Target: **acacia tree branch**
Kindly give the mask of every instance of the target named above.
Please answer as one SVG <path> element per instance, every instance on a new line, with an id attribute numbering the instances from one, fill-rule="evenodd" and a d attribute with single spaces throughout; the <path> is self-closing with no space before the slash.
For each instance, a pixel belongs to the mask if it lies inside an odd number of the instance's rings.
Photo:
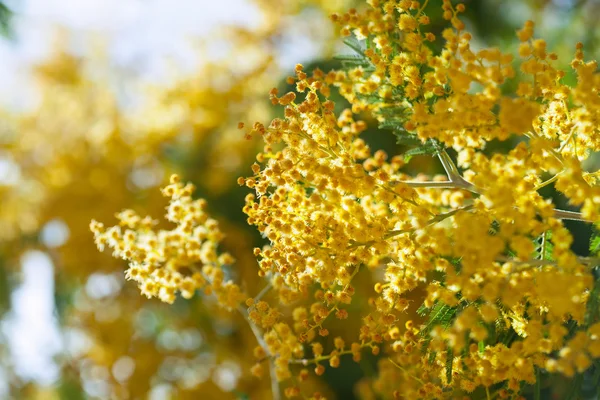
<path id="1" fill-rule="evenodd" d="M 402 184 L 415 188 L 460 189 L 466 190 L 476 194 L 483 194 L 476 186 L 469 182 L 460 175 L 458 169 L 444 148 L 437 146 L 437 154 L 448 177 L 448 181 L 398 181 L 390 182 L 390 186 Z M 563 220 L 572 220 L 590 223 L 594 223 L 594 221 L 584 218 L 582 213 L 566 210 L 554 209 L 554 217 Z M 542 184 L 537 186 L 534 190 L 538 190 L 542 187 L 556 180 L 562 172 Z"/>
<path id="2" fill-rule="evenodd" d="M 270 359 L 269 363 L 270 377 L 271 381 L 272 399 L 275 400 L 281 400 L 281 395 L 279 383 L 275 371 L 275 367 L 274 360 L 270 352 L 266 343 L 263 338 L 259 328 L 254 323 L 249 317 L 247 312 L 242 305 L 238 305 L 237 310 L 241 314 L 248 324 L 257 341 L 262 348 Z M 261 292 L 265 291 L 264 288 Z"/>
<path id="3" fill-rule="evenodd" d="M 272 288 L 273 287 L 271 282 L 269 282 L 254 298 L 254 301 L 255 303 L 262 299 L 266 293 L 268 293 Z"/>
<path id="4" fill-rule="evenodd" d="M 461 189 L 469 191 L 476 194 L 480 194 L 477 188 L 471 183 L 466 180 L 459 172 L 459 170 L 446 151 L 440 147 L 436 145 L 438 157 L 448 177 L 448 181 L 401 181 L 391 182 L 390 185 L 404 184 L 410 187 L 417 188 Z"/>
<path id="5" fill-rule="evenodd" d="M 558 209 L 554 209 L 554 214 L 555 218 L 559 219 L 568 220 L 573 220 L 591 223 L 595 222 L 591 220 L 589 220 L 583 217 L 582 213 L 578 212 L 571 211 Z"/>
<path id="6" fill-rule="evenodd" d="M 551 260 L 538 259 L 522 260 L 516 260 L 503 256 L 496 258 L 496 262 L 505 263 L 510 263 L 516 266 L 529 266 L 533 267 L 542 266 L 558 266 L 557 261 Z M 593 266 L 600 265 L 600 258 L 594 257 L 577 257 L 578 262 L 584 265 Z"/>
<path id="7" fill-rule="evenodd" d="M 272 357 L 270 360 L 270 375 L 271 383 L 272 399 L 275 400 L 279 400 L 281 399 L 281 395 L 279 382 L 276 375 L 275 364 L 274 360 Z"/>
<path id="8" fill-rule="evenodd" d="M 439 159 L 443 167 L 447 174 L 449 180 L 454 183 L 460 188 L 468 190 L 475 193 L 479 193 L 477 188 L 471 183 L 466 180 L 460 173 L 456 165 L 446 151 L 446 150 L 438 146 L 437 154 Z"/>
<path id="9" fill-rule="evenodd" d="M 477 193 L 472 186 L 472 185 L 465 180 L 464 182 L 454 181 L 397 181 L 389 183 L 393 185 L 403 184 L 415 188 L 434 188 L 445 189 L 443 188 L 452 189 L 464 189 L 472 192 Z"/>

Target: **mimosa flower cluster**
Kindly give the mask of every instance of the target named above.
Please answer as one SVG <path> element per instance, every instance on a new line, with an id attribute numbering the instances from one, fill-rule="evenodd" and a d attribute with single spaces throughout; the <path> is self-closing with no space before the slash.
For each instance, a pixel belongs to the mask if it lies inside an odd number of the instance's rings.
<path id="1" fill-rule="evenodd" d="M 267 281 L 263 291 L 247 299 L 236 284 L 225 281 L 223 267 L 234 261 L 217 251 L 220 234 L 214 221 L 206 216 L 204 202 L 191 199 L 191 189 L 175 179 L 162 191 L 171 198 L 166 218 L 176 224 L 175 230 L 154 232 L 149 221 L 129 212 L 118 214 L 125 231 L 92 223 L 98 247 L 109 246 L 130 264 L 127 275 L 138 282 L 143 293 L 172 302 L 177 291 L 189 298 L 197 288 L 216 293 L 221 306 L 242 312 L 256 337 L 254 376 L 261 377 L 270 369 L 274 399 L 282 386 L 287 397 L 324 399 L 323 392 L 305 392 L 303 382 L 347 362 L 360 362 L 367 350 L 379 358 L 377 376 L 360 389 L 366 398 L 438 399 L 447 398 L 519 399 L 527 386 L 539 386 L 542 373 L 555 373 L 570 377 L 585 373 L 600 357 L 600 287 L 594 272 L 599 263 L 597 243 L 588 258 L 572 252 L 573 237 L 562 221 L 569 219 L 592 225 L 600 225 L 600 190 L 596 171 L 585 171 L 584 161 L 600 148 L 600 78 L 596 61 L 585 61 L 582 44 L 576 44 L 571 66 L 578 79 L 574 87 L 564 83 L 565 72 L 556 67 L 557 55 L 549 51 L 544 40 L 534 38 L 534 23 L 528 22 L 516 33 L 520 43 L 516 57 L 495 48 L 475 50 L 460 18 L 466 6 L 443 0 L 442 12 L 449 25 L 439 37 L 428 31 L 427 1 L 369 1 L 364 10 L 332 15 L 343 36 L 355 36 L 349 43 L 356 53 L 344 70 L 306 72 L 301 64 L 286 82 L 296 90 L 281 94 L 274 88 L 269 95 L 273 104 L 283 107 L 284 117 L 242 128 L 247 138 L 260 136 L 265 143 L 250 176 L 239 178 L 238 183 L 252 189 L 243 208 L 248 224 L 256 226 L 267 243 L 253 252 L 258 259 L 258 275 Z M 369 125 L 360 116 L 374 117 L 383 129 L 392 129 L 399 141 L 415 146 L 412 152 L 391 155 L 370 149 L 363 137 Z M 435 154 L 447 176 L 408 176 L 403 169 L 413 154 Z M 539 190 L 552 184 L 578 211 L 561 210 Z M 330 96 L 336 88 L 351 104 L 350 109 L 339 111 Z M 357 275 L 369 276 L 374 285 L 359 297 Z M 486 148 L 491 141 L 511 143 L 508 152 L 490 151 Z M 345 326 L 352 328 L 349 341 L 329 333 Z M 517 81 L 516 92 L 507 91 Z"/>
<path id="2" fill-rule="evenodd" d="M 217 247 L 223 236 L 216 221 L 205 214 L 206 200 L 192 200 L 191 196 L 194 189 L 191 184 L 183 185 L 174 174 L 171 178 L 171 184 L 163 189 L 163 194 L 170 198 L 166 219 L 176 224 L 175 229 L 154 231 L 153 226 L 156 222 L 149 218 L 141 218 L 131 210 L 123 211 L 117 215 L 121 225 L 105 229 L 102 224 L 95 221 L 91 222 L 91 229 L 94 233 L 97 246 L 102 250 L 107 246 L 113 249 L 113 255 L 127 260 L 130 264 L 126 277 L 137 282 L 142 293 L 149 298 L 156 297 L 167 303 L 173 303 L 178 292 L 185 298 L 191 298 L 196 290 L 202 289 L 208 293 L 216 293 L 221 304 L 235 307 L 245 298 L 237 285 L 225 278 L 222 267 L 233 263 L 233 258 L 227 253 L 217 255 Z"/>

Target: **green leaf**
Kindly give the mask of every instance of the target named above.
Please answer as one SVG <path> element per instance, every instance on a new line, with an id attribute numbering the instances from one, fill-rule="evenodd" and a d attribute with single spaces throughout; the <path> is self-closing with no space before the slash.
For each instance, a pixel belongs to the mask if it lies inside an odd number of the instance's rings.
<path id="1" fill-rule="evenodd" d="M 553 255 L 554 244 L 551 242 L 552 236 L 552 231 L 546 231 L 539 236 L 536 240 L 537 244 L 538 244 L 532 258 L 537 258 L 543 260 L 554 260 Z"/>
<path id="2" fill-rule="evenodd" d="M 400 120 L 388 119 L 384 119 L 383 121 L 379 123 L 378 128 L 380 129 L 384 129 L 402 131 L 403 129 L 403 124 L 404 122 Z M 399 136 L 401 135 L 396 135 Z"/>
<path id="3" fill-rule="evenodd" d="M 13 16 L 13 12 L 3 3 L 5 2 L 0 2 L 0 35 L 7 37 L 11 36 L 12 31 L 11 28 L 11 20 Z"/>
<path id="4" fill-rule="evenodd" d="M 594 282 L 594 286 L 589 295 L 587 303 L 585 319 L 584 322 L 587 328 L 600 320 L 600 278 Z"/>
<path id="5" fill-rule="evenodd" d="M 437 353 L 435 351 L 431 351 L 429 354 L 428 361 L 429 365 L 433 365 L 434 364 Z M 427 346 L 423 346 L 426 348 L 428 345 L 431 339 L 426 340 Z"/>
<path id="6" fill-rule="evenodd" d="M 569 338 L 573 337 L 579 326 L 577 322 L 575 320 L 571 319 L 567 322 L 566 326 L 568 333 L 566 337 Z"/>
<path id="7" fill-rule="evenodd" d="M 452 382 L 453 362 L 454 355 L 453 350 L 452 348 L 449 348 L 447 352 L 446 369 L 446 378 L 448 383 Z"/>
<path id="8" fill-rule="evenodd" d="M 540 368 L 536 368 L 536 381 L 534 387 L 534 400 L 541 400 L 541 375 Z"/>
<path id="9" fill-rule="evenodd" d="M 344 61 L 354 62 L 363 63 L 366 61 L 365 57 L 357 54 L 338 54 L 333 57 L 335 60 Z"/>
<path id="10" fill-rule="evenodd" d="M 393 96 L 395 96 L 399 99 L 393 103 L 388 100 L 388 105 L 385 107 L 377 110 L 377 114 L 383 119 L 387 121 L 396 121 L 399 128 L 403 128 L 404 121 L 408 115 L 410 108 L 409 106 L 403 104 L 397 105 L 404 97 L 404 92 L 399 88 L 394 87 L 392 90 Z"/>
<path id="11" fill-rule="evenodd" d="M 593 232 L 590 242 L 589 250 L 591 255 L 597 255 L 600 251 L 600 234 L 597 232 Z"/>
<path id="12" fill-rule="evenodd" d="M 438 325 L 447 328 L 451 325 L 457 311 L 457 307 L 453 307 L 449 306 L 444 303 L 437 301 L 430 309 L 422 305 L 417 311 L 418 314 L 424 317 L 428 310 L 432 310 L 429 313 L 429 317 L 425 326 L 420 332 L 420 336 L 424 338 L 424 342 L 422 346 L 422 353 L 426 355 L 430 341 L 431 343 L 431 338 L 429 335 L 434 326 Z M 435 356 L 435 352 L 430 352 L 429 357 L 430 363 L 433 363 Z"/>
<path id="13" fill-rule="evenodd" d="M 504 334 L 499 335 L 499 340 L 497 340 L 506 346 L 506 347 L 510 347 L 512 343 L 518 336 L 515 330 L 511 328 L 505 332 L 502 333 Z"/>
<path id="14" fill-rule="evenodd" d="M 426 144 L 416 148 L 408 150 L 408 151 L 404 153 L 404 158 L 405 162 L 409 162 L 412 157 L 420 155 L 431 155 L 436 154 L 436 149 L 434 145 L 430 144 Z"/>
<path id="15" fill-rule="evenodd" d="M 436 302 L 432 309 L 427 323 L 425 327 L 421 332 L 422 335 L 428 334 L 434 326 L 439 325 L 445 328 L 450 326 L 458 308 L 449 306 L 444 303 L 440 302 Z"/>
<path id="16" fill-rule="evenodd" d="M 416 311 L 419 316 L 424 317 L 427 313 L 429 309 L 429 308 L 424 305 L 426 304 L 422 304 Z"/>
<path id="17" fill-rule="evenodd" d="M 359 41 L 353 36 L 350 37 L 343 40 L 344 44 L 345 44 L 357 53 L 362 56 L 365 57 L 363 47 L 360 41 Z"/>
<path id="18" fill-rule="evenodd" d="M 596 391 L 595 395 L 600 395 L 598 391 L 600 387 L 600 361 L 595 359 L 594 364 L 594 373 L 592 377 L 592 381 L 594 385 L 594 388 L 596 388 Z"/>
<path id="19" fill-rule="evenodd" d="M 335 60 L 341 61 L 343 68 L 347 69 L 350 68 L 362 67 L 367 70 L 369 70 L 373 67 L 369 60 L 364 57 L 360 55 L 352 54 L 342 54 L 334 56 Z"/>
<path id="20" fill-rule="evenodd" d="M 395 134 L 397 139 L 396 142 L 398 144 L 408 146 L 421 146 L 423 145 L 420 139 L 414 135 L 411 135 L 405 131 L 403 131 L 407 133 L 395 132 Z"/>
<path id="21" fill-rule="evenodd" d="M 583 381 L 583 374 L 577 374 L 573 380 L 572 379 L 571 384 L 566 393 L 564 400 L 575 400 L 579 399 Z"/>
<path id="22" fill-rule="evenodd" d="M 375 67 L 372 63 L 370 59 L 364 54 L 364 46 L 362 42 L 358 40 L 354 37 L 351 37 L 344 40 L 344 43 L 353 50 L 357 54 L 341 54 L 334 56 L 335 60 L 341 61 L 343 68 L 346 69 L 360 67 L 367 72 L 371 72 L 375 71 Z"/>
<path id="23" fill-rule="evenodd" d="M 357 94 L 356 97 L 361 100 L 365 101 L 371 104 L 378 103 L 382 101 L 382 99 L 379 95 L 375 93 L 370 93 L 372 94 L 368 94 L 364 95 L 362 94 Z"/>

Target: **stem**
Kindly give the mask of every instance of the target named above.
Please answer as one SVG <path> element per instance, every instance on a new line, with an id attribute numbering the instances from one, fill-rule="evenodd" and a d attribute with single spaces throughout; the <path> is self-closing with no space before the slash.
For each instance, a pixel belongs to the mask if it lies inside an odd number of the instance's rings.
<path id="1" fill-rule="evenodd" d="M 289 364 L 300 364 L 304 366 L 315 363 L 315 364 L 325 360 L 329 360 L 332 356 L 332 354 L 324 355 L 310 359 L 293 359 L 289 360 Z M 341 351 L 336 354 L 339 357 L 350 354 L 353 354 L 352 349 Z M 373 343 L 371 342 L 363 345 L 361 349 L 371 345 Z"/>
<path id="2" fill-rule="evenodd" d="M 469 205 L 467 206 L 455 209 L 446 213 L 440 214 L 436 216 L 428 221 L 426 226 L 422 228 L 415 228 L 400 230 L 395 230 L 389 231 L 384 237 L 384 241 L 392 237 L 405 233 L 412 233 L 418 229 L 422 229 L 438 223 L 452 216 L 461 211 L 468 211 L 474 208 L 474 205 Z"/>
<path id="3" fill-rule="evenodd" d="M 539 256 L 541 260 L 545 259 L 545 255 L 546 251 L 545 249 L 546 245 L 546 239 L 547 233 L 548 232 L 544 231 L 541 242 L 540 247 L 540 254 Z"/>
<path id="4" fill-rule="evenodd" d="M 533 259 L 521 261 L 522 260 L 516 260 L 503 256 L 496 258 L 495 262 L 505 263 L 509 262 L 516 266 L 533 266 L 531 267 L 540 266 L 556 266 L 558 265 L 556 261 L 550 260 Z M 588 265 L 600 265 L 600 258 L 592 257 L 577 257 L 577 261 L 581 264 Z"/>
<path id="5" fill-rule="evenodd" d="M 480 193 L 475 186 L 463 178 L 458 169 L 448 154 L 445 149 L 438 149 L 438 157 L 444 168 L 447 174 L 450 181 L 455 183 L 459 187 L 471 191 L 475 193 Z"/>
<path id="6" fill-rule="evenodd" d="M 564 170 L 560 172 L 544 182 L 543 182 L 535 187 L 534 186 L 534 191 L 537 191 L 542 188 L 556 181 L 559 177 L 564 171 Z"/>
<path id="7" fill-rule="evenodd" d="M 253 323 L 248 316 L 247 311 L 240 305 L 235 309 L 237 309 L 246 321 L 250 327 L 252 332 L 260 346 L 262 347 L 267 355 L 270 359 L 269 365 L 271 382 L 272 396 L 272 400 L 280 400 L 281 396 L 279 384 L 275 371 L 275 366 L 273 357 L 266 344 L 258 327 Z M 265 292 L 266 293 L 265 289 L 271 287 L 268 284 L 267 287 L 261 291 L 261 293 Z"/>
<path id="8" fill-rule="evenodd" d="M 437 215 L 429 220 L 428 220 L 426 225 L 424 227 L 416 228 L 393 230 L 389 231 L 384 235 L 383 240 L 387 240 L 393 237 L 406 233 L 412 233 L 420 229 L 423 229 L 440 222 L 454 215 L 460 211 L 468 211 L 474 208 L 473 204 L 455 209 L 445 213 Z M 370 246 L 376 243 L 376 241 L 372 240 L 367 242 L 355 242 L 348 246 L 347 249 L 351 249 L 363 246 Z"/>
<path id="9" fill-rule="evenodd" d="M 583 217 L 581 213 L 580 212 L 576 212 L 565 210 L 556 209 L 555 208 L 554 213 L 555 218 L 559 219 L 568 220 L 573 220 L 591 223 L 594 223 L 594 221 L 589 220 Z"/>
<path id="10" fill-rule="evenodd" d="M 461 189 L 469 191 L 476 194 L 480 194 L 480 191 L 476 187 L 461 176 L 456 166 L 446 151 L 438 146 L 437 151 L 438 157 L 448 177 L 448 181 L 401 181 L 391 182 L 390 185 L 404 184 L 410 187 L 417 188 L 436 188 Z"/>
<path id="11" fill-rule="evenodd" d="M 438 147 L 437 154 L 440 161 L 450 180 L 454 177 L 460 176 L 458 169 L 448 154 L 445 149 Z"/>
<path id="12" fill-rule="evenodd" d="M 256 339 L 259 344 L 265 351 L 269 356 L 271 354 L 270 353 L 266 344 L 259 329 L 250 319 L 248 315 L 246 310 L 240 305 L 235 309 L 237 309 L 246 321 L 250 327 Z"/>
<path id="13" fill-rule="evenodd" d="M 308 328 L 304 333 L 306 334 L 312 331 L 318 327 L 322 327 L 323 324 L 332 313 L 336 310 L 338 310 L 338 306 L 340 305 L 340 300 L 337 300 L 333 306 L 329 310 L 326 316 L 323 317 L 323 319 Z M 343 291 L 347 290 L 350 286 L 351 282 L 360 270 L 360 264 L 356 266 L 353 272 L 348 279 L 348 283 L 343 287 Z"/>
<path id="14" fill-rule="evenodd" d="M 413 375 L 403 367 L 399 365 L 399 364 L 395 362 L 390 358 L 387 359 L 395 366 L 401 370 L 416 381 L 422 385 L 426 385 L 425 384 L 422 380 L 417 377 Z"/>
<path id="15" fill-rule="evenodd" d="M 237 304 L 236 310 L 241 314 L 244 319 L 248 324 L 258 343 L 264 350 L 269 357 L 271 357 L 271 354 L 266 343 L 263 338 L 260 330 L 249 317 L 248 312 L 241 304 Z M 257 297 L 264 295 L 271 287 L 271 282 L 264 288 L 263 288 Z M 206 275 L 202 273 L 203 278 L 212 285 L 213 283 L 211 279 Z"/>
<path id="16" fill-rule="evenodd" d="M 565 164 L 561 154 L 557 152 L 554 148 L 545 149 L 550 152 L 561 164 Z M 538 139 L 540 138 L 538 134 L 535 131 L 531 130 L 525 135 L 531 139 L 532 138 Z"/>
<path id="17" fill-rule="evenodd" d="M 272 399 L 275 400 L 280 400 L 281 398 L 281 394 L 280 389 L 279 382 L 276 375 L 275 368 L 274 360 L 272 359 L 271 358 L 270 365 L 270 373 L 271 383 Z"/>
<path id="18" fill-rule="evenodd" d="M 443 181 L 400 181 L 390 182 L 390 185 L 404 184 L 410 187 L 419 188 L 436 188 L 463 189 L 479 194 L 472 184 L 463 179 L 463 182 Z M 554 209 L 554 217 L 558 219 L 580 221 L 590 223 L 594 223 L 594 221 L 584 218 L 580 212 L 568 211 L 569 210 Z M 534 188 L 536 191 L 542 187 L 552 182 L 557 179 L 558 175 Z"/>
<path id="19" fill-rule="evenodd" d="M 450 181 L 396 181 L 389 184 L 395 185 L 400 184 L 404 184 L 410 187 L 417 188 L 437 188 L 460 189 L 464 189 L 468 190 L 473 189 L 458 182 Z"/>
<path id="20" fill-rule="evenodd" d="M 273 287 L 271 282 L 270 282 L 254 297 L 254 301 L 255 303 L 262 299 L 266 293 L 268 293 L 272 287 Z"/>

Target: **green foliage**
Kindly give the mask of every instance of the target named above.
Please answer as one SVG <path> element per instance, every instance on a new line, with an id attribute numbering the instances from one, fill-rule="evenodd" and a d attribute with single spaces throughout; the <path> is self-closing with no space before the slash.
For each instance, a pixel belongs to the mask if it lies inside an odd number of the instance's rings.
<path id="1" fill-rule="evenodd" d="M 404 153 L 404 158 L 405 162 L 409 162 L 412 157 L 420 155 L 433 155 L 437 153 L 437 150 L 435 146 L 431 144 L 426 144 L 409 150 Z"/>
<path id="2" fill-rule="evenodd" d="M 411 137 L 421 142 L 415 135 L 408 132 L 404 129 L 404 125 L 407 119 L 407 111 L 406 107 L 392 104 L 389 106 L 378 110 L 378 115 L 380 118 L 379 129 L 387 129 L 392 130 L 397 139 L 400 140 L 404 137 Z"/>
<path id="3" fill-rule="evenodd" d="M 580 395 L 582 387 L 583 379 L 583 374 L 577 374 L 573 379 L 566 393 L 564 399 L 567 400 L 575 400 L 580 399 Z"/>
<path id="4" fill-rule="evenodd" d="M 446 369 L 446 378 L 448 383 L 451 383 L 452 381 L 453 363 L 454 353 L 452 348 L 451 348 L 447 350 Z"/>
<path id="5" fill-rule="evenodd" d="M 590 242 L 589 249 L 590 255 L 592 255 L 597 256 L 600 251 L 600 233 L 596 230 L 594 230 L 591 237 Z"/>
<path id="6" fill-rule="evenodd" d="M 403 116 L 405 109 L 401 107 L 392 107 L 388 108 L 385 108 L 379 111 L 380 115 L 384 116 L 384 121 L 378 125 L 380 129 L 391 129 L 396 138 L 396 143 L 404 146 L 413 147 L 404 153 L 404 158 L 405 162 L 409 162 L 412 157 L 420 155 L 433 155 L 437 153 L 439 147 L 433 142 L 428 142 L 424 144 L 417 136 L 406 131 L 403 127 L 405 120 Z M 394 115 L 394 117 L 386 116 L 388 114 Z"/>
<path id="7" fill-rule="evenodd" d="M 595 281 L 594 286 L 589 295 L 587 303 L 587 307 L 584 324 L 586 328 L 600 321 L 600 279 Z"/>
<path id="8" fill-rule="evenodd" d="M 533 257 L 538 259 L 545 260 L 554 260 L 553 255 L 554 244 L 551 242 L 552 236 L 552 231 L 546 231 L 539 236 L 536 240 L 537 246 L 534 252 Z"/>
<path id="9" fill-rule="evenodd" d="M 4 260 L 0 257 L 0 316 L 4 315 L 11 307 L 10 289 L 11 285 L 10 278 L 8 270 L 4 265 Z"/>
<path id="10" fill-rule="evenodd" d="M 344 44 L 345 44 L 353 50 L 364 58 L 366 58 L 365 54 L 364 53 L 364 49 L 362 44 L 356 37 L 352 36 L 349 37 L 343 40 Z"/>
<path id="11" fill-rule="evenodd" d="M 360 67 L 369 72 L 374 71 L 375 69 L 369 58 L 365 56 L 363 44 L 354 37 L 350 37 L 344 40 L 344 42 L 347 46 L 355 52 L 355 54 L 342 54 L 334 56 L 335 60 L 341 61 L 344 70 Z"/>
<path id="12" fill-rule="evenodd" d="M 82 400 L 86 399 L 85 393 L 80 383 L 75 376 L 70 376 L 73 374 L 68 374 L 64 376 L 57 389 L 58 394 L 61 399 L 78 400 Z"/>
<path id="13" fill-rule="evenodd" d="M 342 66 L 345 68 L 358 67 L 368 67 L 370 64 L 367 59 L 363 56 L 355 54 L 343 54 L 334 56 L 334 59 L 342 62 Z"/>
<path id="14" fill-rule="evenodd" d="M 592 398 L 592 397 L 596 398 L 600 397 L 600 361 L 596 360 L 595 359 L 593 369 L 593 373 L 590 379 L 590 381 L 593 393 L 588 397 Z"/>
<path id="15" fill-rule="evenodd" d="M 600 383 L 600 363 L 596 360 L 591 368 L 582 373 L 579 373 L 571 380 L 564 398 L 572 400 L 583 398 L 582 390 L 587 386 L 592 386 L 593 397 L 597 396 Z M 594 286 L 590 292 L 587 304 L 586 312 L 583 325 L 579 326 L 572 320 L 566 325 L 569 329 L 569 338 L 581 329 L 586 330 L 592 325 L 600 321 L 600 278 L 594 282 Z"/>
<path id="16" fill-rule="evenodd" d="M 11 28 L 11 20 L 13 16 L 13 12 L 2 2 L 0 2 L 0 35 L 7 37 L 11 36 L 12 33 Z"/>
<path id="17" fill-rule="evenodd" d="M 414 135 L 412 135 L 406 132 L 407 133 L 401 133 L 397 131 L 396 132 L 396 143 L 401 145 L 410 146 L 418 146 L 422 145 L 422 142 Z"/>
<path id="18" fill-rule="evenodd" d="M 417 310 L 417 313 L 422 316 L 428 315 L 428 319 L 426 325 L 421 331 L 421 335 L 424 336 L 429 334 L 434 326 L 439 325 L 445 328 L 450 327 L 458 310 L 458 307 L 451 307 L 442 302 L 436 302 L 431 309 L 428 308 L 423 305 Z"/>
<path id="19" fill-rule="evenodd" d="M 536 367 L 536 382 L 534 386 L 534 400 L 541 400 L 541 373 L 540 369 Z"/>

